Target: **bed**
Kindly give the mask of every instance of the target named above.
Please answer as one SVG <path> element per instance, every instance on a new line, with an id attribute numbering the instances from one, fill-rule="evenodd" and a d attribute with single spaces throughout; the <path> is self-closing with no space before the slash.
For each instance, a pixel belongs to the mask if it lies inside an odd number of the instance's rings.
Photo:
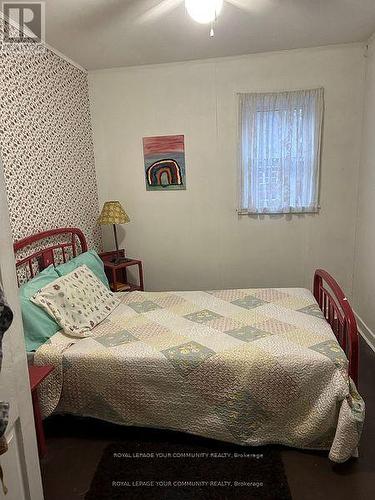
<path id="1" fill-rule="evenodd" d="M 314 277 L 313 292 L 300 288 L 269 288 L 175 292 L 128 292 L 116 294 L 121 302 L 108 317 L 93 329 L 89 337 L 80 339 L 58 332 L 37 349 L 33 359 L 36 365 L 53 364 L 56 370 L 41 386 L 40 401 L 43 414 L 47 416 L 53 412 L 98 418 L 118 424 L 171 429 L 244 445 L 280 444 L 303 449 L 328 450 L 331 461 L 343 462 L 356 455 L 364 418 L 364 404 L 358 392 L 358 333 L 354 315 L 347 299 L 335 280 L 325 271 L 317 270 Z M 14 244 L 19 281 L 30 279 L 38 272 L 59 260 L 64 262 L 87 250 L 86 239 L 79 229 L 67 228 L 44 232 Z"/>

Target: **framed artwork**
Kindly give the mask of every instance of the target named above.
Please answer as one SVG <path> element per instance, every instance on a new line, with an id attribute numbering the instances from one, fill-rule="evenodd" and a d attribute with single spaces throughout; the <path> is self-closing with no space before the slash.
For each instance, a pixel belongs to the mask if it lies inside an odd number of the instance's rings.
<path id="1" fill-rule="evenodd" d="M 146 184 L 147 191 L 159 191 L 182 190 L 186 190 L 185 156 L 184 139 L 184 135 L 173 135 L 169 136 L 163 136 L 147 137 L 143 138 L 144 163 Z"/>

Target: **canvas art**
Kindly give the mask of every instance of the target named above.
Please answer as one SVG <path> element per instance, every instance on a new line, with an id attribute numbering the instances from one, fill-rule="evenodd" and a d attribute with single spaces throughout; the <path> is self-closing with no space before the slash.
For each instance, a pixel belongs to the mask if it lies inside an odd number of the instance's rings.
<path id="1" fill-rule="evenodd" d="M 143 138 L 144 162 L 145 167 L 146 187 L 148 191 L 186 190 L 184 135 L 172 135 L 170 136 L 165 136 L 147 137 Z"/>

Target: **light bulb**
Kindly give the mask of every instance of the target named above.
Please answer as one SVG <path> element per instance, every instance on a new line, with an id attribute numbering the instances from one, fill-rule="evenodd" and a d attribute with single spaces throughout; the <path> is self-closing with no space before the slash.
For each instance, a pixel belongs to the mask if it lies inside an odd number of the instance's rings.
<path id="1" fill-rule="evenodd" d="M 192 18 L 197 22 L 203 24 L 207 24 L 213 22 L 219 14 L 222 8 L 223 4 L 223 0 L 185 0 L 185 6 L 187 11 Z"/>

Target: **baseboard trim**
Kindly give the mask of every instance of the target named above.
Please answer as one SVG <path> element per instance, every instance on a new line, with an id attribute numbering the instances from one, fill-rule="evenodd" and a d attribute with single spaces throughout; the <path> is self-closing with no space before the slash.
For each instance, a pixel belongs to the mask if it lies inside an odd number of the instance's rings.
<path id="1" fill-rule="evenodd" d="M 364 339 L 371 349 L 375 352 L 375 334 L 366 324 L 358 314 L 354 312 L 357 322 L 358 330 L 363 339 Z"/>

